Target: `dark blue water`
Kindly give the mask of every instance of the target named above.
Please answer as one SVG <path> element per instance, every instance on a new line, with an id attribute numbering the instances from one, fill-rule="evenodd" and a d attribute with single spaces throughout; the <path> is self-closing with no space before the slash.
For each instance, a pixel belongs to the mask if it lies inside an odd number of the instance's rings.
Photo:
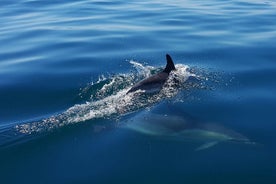
<path id="1" fill-rule="evenodd" d="M 276 106 L 276 5 L 275 1 L 239 0 L 223 1 L 219 0 L 203 1 L 178 0 L 174 1 L 103 1 L 85 0 L 77 1 L 1 0 L 0 5 L 0 170 L 0 183 L 244 183 L 276 183 L 276 134 L 275 110 Z M 142 126 L 144 133 L 126 128 L 132 123 L 146 122 L 154 114 L 159 114 L 153 123 L 158 126 L 158 122 L 179 123 L 186 122 L 190 125 L 198 124 L 206 126 L 211 122 L 250 140 L 246 142 L 238 140 L 209 142 L 203 138 L 200 142 L 188 141 L 181 136 L 182 130 L 172 140 L 166 136 L 146 133 L 152 127 Z M 178 69 L 174 76 L 180 81 L 157 94 L 136 96 L 125 94 L 132 84 L 164 67 L 166 52 L 171 55 Z M 205 149 L 196 149 L 203 144 L 211 145 L 218 143 Z M 220 134 L 227 135 L 221 129 Z"/>

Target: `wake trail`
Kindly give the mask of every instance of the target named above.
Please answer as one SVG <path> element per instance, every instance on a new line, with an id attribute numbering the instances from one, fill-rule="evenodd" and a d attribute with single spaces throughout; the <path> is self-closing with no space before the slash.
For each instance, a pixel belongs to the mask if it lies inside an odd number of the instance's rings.
<path id="1" fill-rule="evenodd" d="M 120 74 L 109 78 L 101 77 L 97 82 L 92 84 L 86 88 L 86 93 L 93 90 L 94 91 L 89 100 L 84 103 L 75 105 L 69 108 L 65 111 L 59 114 L 38 121 L 19 124 L 15 126 L 16 131 L 25 134 L 30 134 L 48 131 L 71 124 L 74 124 L 99 118 L 108 118 L 119 117 L 126 114 L 134 112 L 142 108 L 148 107 L 162 100 L 162 99 L 174 97 L 188 78 L 195 75 L 188 71 L 189 67 L 187 65 L 177 64 L 176 66 L 177 70 L 172 72 L 164 86 L 160 92 L 152 95 L 145 95 L 139 90 L 133 93 L 126 94 L 130 87 L 138 80 L 150 76 L 152 72 L 156 72 L 158 69 L 148 66 L 144 66 L 136 61 L 130 61 L 130 62 L 138 72 L 135 74 Z M 99 89 L 93 89 L 97 87 Z"/>

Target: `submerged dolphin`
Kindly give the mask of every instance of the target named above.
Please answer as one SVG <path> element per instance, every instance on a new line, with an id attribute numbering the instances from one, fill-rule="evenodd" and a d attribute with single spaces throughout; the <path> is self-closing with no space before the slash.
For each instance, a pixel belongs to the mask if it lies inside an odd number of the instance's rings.
<path id="1" fill-rule="evenodd" d="M 169 76 L 170 72 L 173 70 L 175 70 L 175 67 L 172 58 L 171 59 L 170 55 L 166 54 L 167 65 L 163 71 L 144 79 L 133 86 L 127 93 L 128 95 L 128 93 L 136 91 L 140 89 L 141 90 L 145 90 L 145 92 L 149 93 L 157 91 L 160 91 L 162 87 L 166 81 Z"/>
<path id="2" fill-rule="evenodd" d="M 145 134 L 169 139 L 185 141 L 190 142 L 198 142 L 202 144 L 195 150 L 203 150 L 211 147 L 221 142 L 237 142 L 249 144 L 256 144 L 252 142 L 246 137 L 239 133 L 216 124 L 204 123 L 199 123 L 195 121 L 190 119 L 186 119 L 180 116 L 166 115 L 168 116 L 157 114 L 150 113 L 145 115 L 140 115 L 136 117 L 130 122 L 126 123 L 126 128 Z"/>

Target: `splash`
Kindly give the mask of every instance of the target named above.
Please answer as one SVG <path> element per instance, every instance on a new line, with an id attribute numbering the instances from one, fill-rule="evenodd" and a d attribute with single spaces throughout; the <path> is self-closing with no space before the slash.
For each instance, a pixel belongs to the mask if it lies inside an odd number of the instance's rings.
<path id="1" fill-rule="evenodd" d="M 139 110 L 139 109 L 149 107 L 159 102 L 164 99 L 174 97 L 185 85 L 185 83 L 191 76 L 196 77 L 196 75 L 190 72 L 188 66 L 180 64 L 176 65 L 177 70 L 172 72 L 169 77 L 163 88 L 159 93 L 151 95 L 145 94 L 139 90 L 133 93 L 126 94 L 134 83 L 141 79 L 149 76 L 153 73 L 160 71 L 160 68 L 155 68 L 150 66 L 146 66 L 134 61 L 129 61 L 137 71 L 135 73 L 127 74 L 120 74 L 108 77 L 100 76 L 97 82 L 89 84 L 81 93 L 86 94 L 91 94 L 88 100 L 82 104 L 77 104 L 71 107 L 64 112 L 39 121 L 20 124 L 15 127 L 18 132 L 25 134 L 30 134 L 48 131 L 65 126 L 99 118 L 117 118 L 123 115 Z"/>

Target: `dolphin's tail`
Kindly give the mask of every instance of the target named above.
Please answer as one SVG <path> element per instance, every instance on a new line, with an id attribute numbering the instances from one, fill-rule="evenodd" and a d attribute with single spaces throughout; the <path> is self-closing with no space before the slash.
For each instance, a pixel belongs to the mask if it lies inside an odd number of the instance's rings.
<path id="1" fill-rule="evenodd" d="M 174 65 L 173 61 L 169 54 L 166 54 L 166 57 L 167 63 L 166 67 L 163 72 L 165 72 L 169 74 L 171 71 L 176 69 Z"/>

